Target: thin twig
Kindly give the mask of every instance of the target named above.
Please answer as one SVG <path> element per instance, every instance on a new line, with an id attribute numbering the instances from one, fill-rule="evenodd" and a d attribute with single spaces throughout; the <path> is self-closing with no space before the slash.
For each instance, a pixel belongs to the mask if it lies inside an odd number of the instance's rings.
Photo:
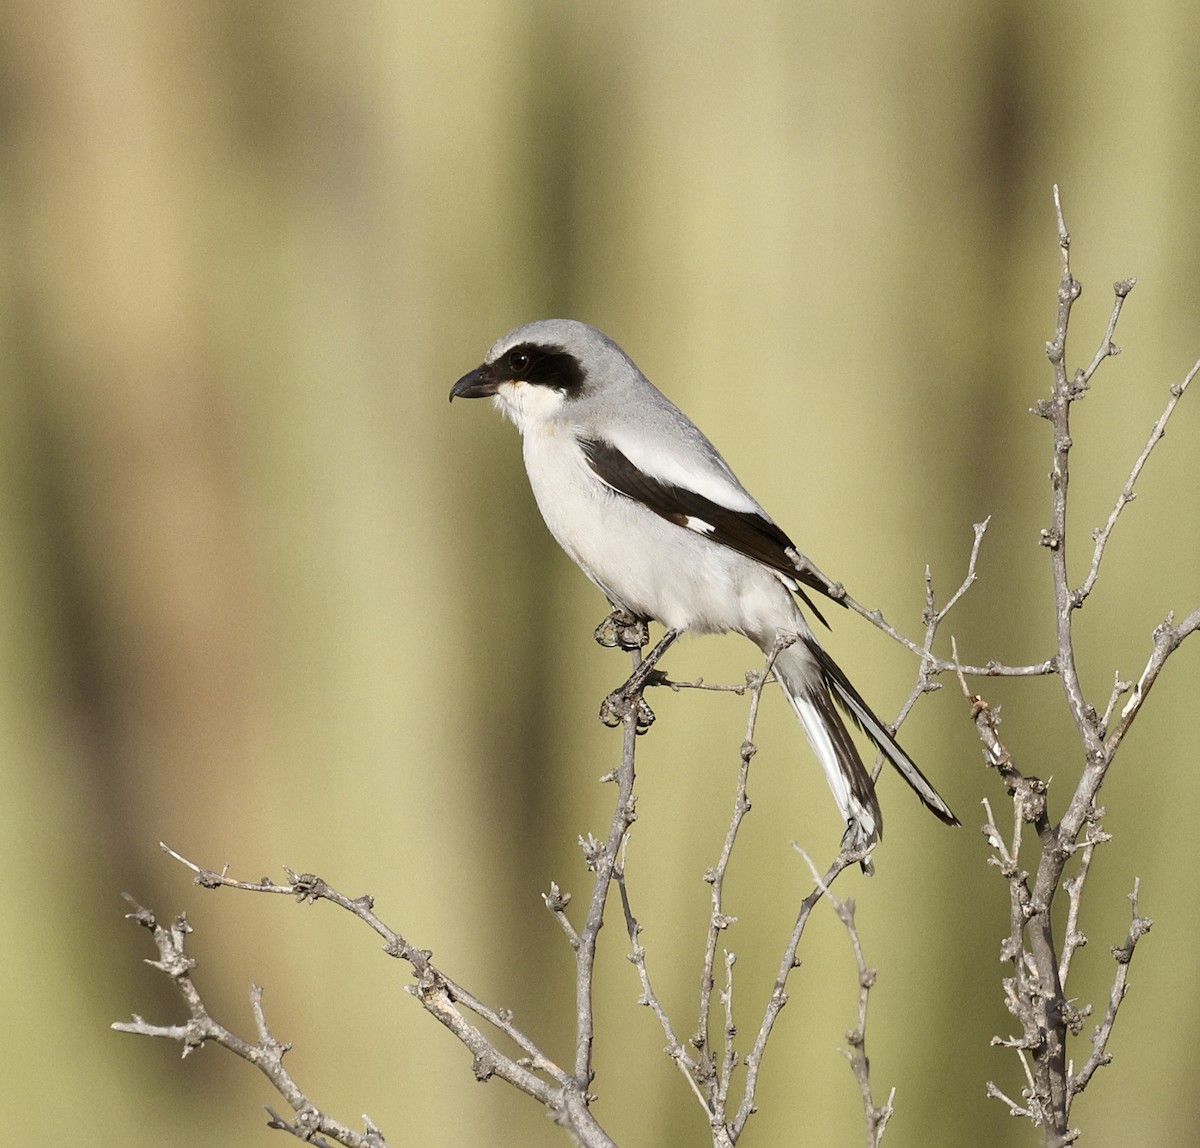
<path id="1" fill-rule="evenodd" d="M 917 643 L 888 622 L 880 609 L 867 607 L 856 600 L 846 589 L 844 585 L 829 578 L 804 555 L 791 548 L 786 553 L 799 572 L 813 575 L 823 583 L 827 593 L 833 600 L 841 602 L 927 664 L 927 674 L 934 675 L 960 671 L 967 676 L 998 677 L 1025 677 L 1050 675 L 1057 671 L 1054 658 L 1031 664 L 1010 665 L 994 660 L 981 664 L 957 663 L 935 655 L 928 646 Z M 977 531 L 987 525 L 977 524 Z"/>
<path id="2" fill-rule="evenodd" d="M 571 894 L 560 889 L 556 882 L 551 882 L 550 891 L 542 895 L 543 901 L 547 909 L 564 931 L 573 950 L 578 951 L 580 943 L 579 936 L 565 911 L 571 900 Z"/>
<path id="3" fill-rule="evenodd" d="M 983 520 L 973 525 L 974 539 L 968 562 L 968 569 L 962 582 L 943 607 L 927 619 L 927 626 L 933 626 L 935 631 L 937 625 L 941 623 L 958 602 L 977 580 L 977 567 L 979 555 L 984 536 L 991 520 L 990 515 Z M 930 648 L 932 643 L 932 634 L 927 633 L 926 648 Z M 961 669 L 956 662 L 953 668 L 957 671 Z M 927 569 L 927 583 L 931 582 Z"/>
<path id="4" fill-rule="evenodd" d="M 697 1029 L 692 1039 L 702 1058 L 711 1058 L 709 1035 L 710 1029 L 711 995 L 714 983 L 713 973 L 719 936 L 736 918 L 726 915 L 723 906 L 724 882 L 740 826 L 750 808 L 747 787 L 750 764 L 757 751 L 754 739 L 763 688 L 781 651 L 796 640 L 792 637 L 778 639 L 761 673 L 746 677 L 751 691 L 745 736 L 740 749 L 740 761 L 731 816 L 717 861 L 703 876 L 710 887 L 710 911 L 702 963 Z"/>
<path id="5" fill-rule="evenodd" d="M 989 1083 L 988 1092 L 1042 1129 L 1047 1148 L 1061 1148 L 1076 1141 L 1079 1132 L 1069 1127 L 1070 1104 L 1108 1057 L 1107 1042 L 1126 986 L 1127 966 L 1138 938 L 1150 927 L 1137 913 L 1137 885 L 1132 896 L 1133 923 L 1125 946 L 1114 950 L 1118 969 L 1104 1023 L 1096 1030 L 1088 1062 L 1075 1074 L 1067 1057 L 1067 1039 L 1080 1034 L 1092 1006 L 1075 1004 L 1066 991 L 1074 959 L 1087 940 L 1080 927 L 1084 889 L 1096 847 L 1110 839 L 1099 824 L 1103 811 L 1095 802 L 1117 750 L 1171 653 L 1200 626 L 1200 606 L 1176 626 L 1172 614 L 1154 631 L 1152 652 L 1136 685 L 1115 678 L 1102 716 L 1087 699 L 1076 663 L 1073 616 L 1096 585 L 1104 554 L 1123 511 L 1135 496 L 1134 487 L 1182 395 L 1200 369 L 1200 361 L 1175 388 L 1135 462 L 1104 525 L 1094 531 L 1090 565 L 1079 588 L 1071 589 L 1068 567 L 1068 502 L 1072 441 L 1070 418 L 1071 405 L 1085 398 L 1101 363 L 1119 352 L 1113 338 L 1133 279 L 1114 284 L 1114 300 L 1104 335 L 1087 366 L 1070 374 L 1067 365 L 1067 338 L 1072 309 L 1083 288 L 1071 272 L 1070 242 L 1057 186 L 1054 201 L 1061 270 L 1054 335 L 1045 348 L 1052 370 L 1051 396 L 1036 403 L 1033 412 L 1050 423 L 1053 438 L 1049 524 L 1041 533 L 1041 544 L 1049 550 L 1055 611 L 1055 667 L 1084 750 L 1084 764 L 1061 819 L 1054 825 L 1047 811 L 1047 784 L 1020 771 L 998 736 L 999 711 L 968 689 L 963 671 L 959 678 L 989 764 L 995 768 L 1013 800 L 1013 833 L 1007 844 L 988 803 L 985 832 L 1010 892 L 1010 929 L 1001 946 L 1001 956 L 1012 963 L 1013 975 L 1003 980 L 1007 1007 L 1021 1025 L 1021 1035 L 992 1041 L 1016 1049 L 1026 1084 L 1020 1104 Z M 1035 826 L 1039 848 L 1033 876 L 1020 867 L 1023 826 Z M 1057 937 L 1051 910 L 1060 887 L 1068 898 L 1065 933 Z M 1077 853 L 1080 861 L 1073 875 L 1064 881 L 1065 865 Z"/>
<path id="6" fill-rule="evenodd" d="M 1128 990 L 1128 972 L 1138 941 L 1151 929 L 1153 922 L 1139 914 L 1140 880 L 1135 879 L 1133 890 L 1128 896 L 1131 906 L 1131 924 L 1124 944 L 1111 950 L 1117 965 L 1116 973 L 1104 1019 L 1093 1034 L 1091 1054 L 1079 1072 L 1072 1075 L 1069 1081 L 1069 1091 L 1073 1096 L 1084 1090 L 1097 1069 L 1111 1062 L 1111 1056 L 1106 1050 L 1119 1008 Z"/>
<path id="7" fill-rule="evenodd" d="M 162 844 L 162 849 L 196 873 L 195 883 L 207 888 L 232 888 L 252 892 L 292 896 L 297 902 L 312 903 L 325 899 L 362 920 L 385 941 L 384 952 L 411 965 L 417 982 L 407 990 L 471 1052 L 476 1079 L 502 1078 L 543 1104 L 584 1148 L 616 1148 L 587 1106 L 591 1098 L 577 1089 L 574 1077 L 549 1058 L 514 1022 L 510 1013 L 487 1005 L 433 964 L 429 951 L 415 947 L 374 913 L 372 897 L 349 898 L 313 874 L 297 874 L 287 869 L 288 884 L 279 884 L 266 879 L 252 883 L 230 877 L 226 871 L 207 870 Z M 526 1054 L 517 1061 L 508 1056 L 463 1015 L 464 1008 L 507 1036 Z M 324 1133 L 339 1139 L 332 1128 Z M 319 1110 L 304 1098 L 314 1112 Z"/>
<path id="8" fill-rule="evenodd" d="M 1153 633 L 1153 649 L 1145 667 L 1134 686 L 1130 697 L 1121 710 L 1117 722 L 1106 730 L 1104 749 L 1106 756 L 1111 759 L 1140 710 L 1167 660 L 1183 641 L 1200 628 L 1200 607 L 1196 607 L 1176 627 L 1173 614 L 1169 614 L 1165 620 Z"/>
<path id="9" fill-rule="evenodd" d="M 1071 310 L 1083 289 L 1070 270 L 1070 238 L 1064 220 L 1060 196 L 1055 186 L 1054 194 L 1061 263 L 1061 269 L 1055 337 L 1047 345 L 1046 353 L 1053 370 L 1051 398 L 1036 407 L 1035 411 L 1050 421 L 1053 434 L 1053 463 L 1051 475 L 1051 520 L 1049 528 L 1042 532 L 1041 541 L 1050 551 L 1056 626 L 1056 662 L 1071 713 L 1089 755 L 1098 752 L 1100 745 L 1095 712 L 1086 700 L 1075 663 L 1071 626 L 1075 604 L 1069 583 L 1067 563 L 1067 522 L 1069 479 L 1069 453 L 1073 444 L 1070 431 L 1070 406 L 1085 396 L 1087 388 L 1081 372 L 1074 382 L 1067 376 L 1066 345 Z M 1097 354 L 1101 361 L 1111 353 L 1111 334 L 1119 308 L 1114 308 L 1114 317 Z"/>
<path id="10" fill-rule="evenodd" d="M 1075 593 L 1076 605 L 1081 605 L 1094 588 L 1108 541 L 1124 508 L 1136 498 L 1135 484 L 1154 449 L 1164 436 L 1169 419 L 1189 385 L 1200 370 L 1200 359 L 1189 371 L 1181 383 L 1171 387 L 1166 407 L 1154 425 L 1143 449 L 1136 460 L 1128 477 L 1104 525 L 1094 532 L 1095 543 L 1090 568 L 1084 581 Z M 1118 302 L 1124 297 L 1118 295 Z"/>
<path id="11" fill-rule="evenodd" d="M 594 874 L 593 888 L 584 924 L 579 933 L 579 944 L 576 950 L 576 1052 L 574 1085 L 580 1096 L 586 1100 L 592 1077 L 592 1046 L 594 1038 L 593 983 L 597 940 L 602 927 L 607 896 L 622 843 L 636 816 L 634 795 L 636 738 L 637 734 L 637 706 L 631 706 L 623 718 L 623 746 L 621 763 L 616 773 L 618 794 L 606 844 L 602 848 L 593 838 L 581 839 L 586 864 Z M 635 672 L 639 662 L 638 655 L 633 653 Z"/>
<path id="12" fill-rule="evenodd" d="M 1087 944 L 1087 938 L 1079 929 L 1082 896 L 1096 846 L 1110 841 L 1112 837 L 1103 831 L 1100 822 L 1105 813 L 1104 807 L 1096 807 L 1089 818 L 1084 840 L 1076 849 L 1080 855 L 1079 866 L 1074 876 L 1065 880 L 1063 886 L 1068 896 L 1068 915 L 1063 938 L 1063 947 L 1059 970 L 1059 978 L 1065 992 L 1067 986 L 1072 960 L 1076 951 Z"/>
<path id="13" fill-rule="evenodd" d="M 1035 1125 L 1039 1124 L 1038 1115 L 1031 1109 L 1019 1104 L 997 1087 L 992 1081 L 988 1081 L 986 1087 L 986 1095 L 998 1099 L 1008 1106 L 1010 1114 L 1015 1117 L 1022 1117 L 1030 1119 Z"/>
<path id="14" fill-rule="evenodd" d="M 826 893 L 838 876 L 846 869 L 864 860 L 870 851 L 854 850 L 843 848 L 814 888 L 802 901 L 777 972 L 774 984 L 757 1034 L 752 1047 L 745 1059 L 746 1073 L 742 1099 L 732 1125 L 734 1140 L 739 1137 L 755 1107 L 754 1100 L 764 1052 L 779 1014 L 788 1001 L 787 983 L 791 973 L 798 965 L 797 950 L 813 908 Z"/>
<path id="15" fill-rule="evenodd" d="M 226 887 L 251 892 L 290 896 L 298 902 L 312 904 L 324 899 L 350 913 L 365 923 L 385 941 L 384 950 L 387 954 L 411 964 L 419 985 L 408 990 L 462 1041 L 464 1035 L 479 1036 L 455 1010 L 445 1011 L 445 1004 L 461 1005 L 503 1033 L 529 1055 L 531 1068 L 549 1075 L 562 1085 L 569 1081 L 569 1075 L 541 1052 L 531 1039 L 515 1025 L 507 1012 L 493 1009 L 432 964 L 430 951 L 414 946 L 374 913 L 374 900 L 369 894 L 351 899 L 312 873 L 297 874 L 285 866 L 288 884 L 277 884 L 265 878 L 257 882 L 246 882 L 229 877 L 225 866 L 220 872 L 205 869 L 164 844 L 160 842 L 160 848 L 195 873 L 195 884 L 211 889 Z M 427 998 L 424 994 L 426 988 L 445 989 L 445 998 L 437 991 Z M 483 1050 L 477 1041 L 471 1051 Z M 435 1013 L 432 1004 L 442 1011 Z"/>
<path id="16" fill-rule="evenodd" d="M 974 539 L 965 576 L 945 605 L 939 609 L 931 567 L 925 567 L 925 606 L 923 620 L 925 626 L 923 652 L 914 685 L 891 726 L 893 733 L 897 732 L 921 696 L 941 688 L 935 677 L 942 671 L 937 668 L 938 661 L 931 653 L 939 628 L 950 612 L 977 580 L 977 564 L 982 542 L 991 519 L 990 516 L 973 526 Z M 955 672 L 961 681 L 966 672 L 959 662 L 956 646 L 952 646 L 952 658 L 946 667 Z M 872 781 L 877 780 L 884 766 L 885 756 L 878 752 L 872 770 Z"/>
<path id="17" fill-rule="evenodd" d="M 628 837 L 622 848 L 621 863 L 614 869 L 613 878 L 618 887 L 631 948 L 630 959 L 638 973 L 643 992 L 637 1003 L 649 1008 L 659 1022 L 667 1041 L 667 1053 L 682 1073 L 707 1115 L 711 1114 L 709 1103 L 700 1083 L 705 1077 L 701 1067 L 688 1053 L 683 1043 L 675 1033 L 672 1023 L 653 987 L 646 961 L 646 951 L 640 940 L 641 926 L 633 914 L 625 878 L 625 855 L 628 845 Z"/>
<path id="18" fill-rule="evenodd" d="M 867 1148 L 878 1148 L 894 1109 L 895 1087 L 890 1090 L 888 1101 L 880 1108 L 874 1104 L 871 1087 L 869 1059 L 866 1054 L 866 1034 L 870 995 L 877 976 L 876 970 L 867 965 L 855 919 L 855 902 L 852 898 L 839 899 L 825 885 L 824 892 L 835 913 L 846 929 L 855 959 L 858 985 L 857 1027 L 845 1035 L 850 1048 L 842 1050 L 850 1065 L 859 1088 L 864 1110 Z M 822 879 L 808 854 L 797 845 L 796 848 L 805 861 L 815 881 L 820 887 Z"/>
<path id="19" fill-rule="evenodd" d="M 283 1057 L 291 1046 L 280 1042 L 270 1033 L 262 1003 L 262 989 L 255 985 L 250 987 L 250 1000 L 259 1038 L 253 1043 L 240 1038 L 211 1017 L 191 976 L 197 964 L 185 951 L 185 939 L 193 930 L 183 913 L 168 927 L 159 924 L 153 913 L 125 895 L 133 910 L 126 916 L 151 932 L 159 952 L 159 960 L 147 962 L 172 978 L 187 1006 L 190 1020 L 184 1025 L 154 1025 L 135 1015 L 132 1022 L 118 1022 L 110 1026 L 117 1031 L 173 1040 L 182 1044 L 184 1057 L 211 1041 L 259 1068 L 296 1114 L 292 1124 L 272 1113 L 272 1126 L 288 1131 L 300 1139 L 320 1145 L 329 1143 L 322 1137 L 329 1137 L 348 1148 L 386 1148 L 386 1141 L 378 1129 L 364 1116 L 366 1131 L 361 1133 L 318 1110 L 283 1065 Z"/>
<path id="20" fill-rule="evenodd" d="M 720 1071 L 717 1098 L 717 1108 L 724 1126 L 727 1101 L 734 1071 L 739 1063 L 739 1057 L 735 1047 L 736 1027 L 733 1009 L 733 990 L 734 986 L 733 969 L 736 962 L 736 954 L 727 950 L 724 956 L 725 986 L 721 994 L 721 1001 L 724 1006 L 725 1018 L 723 1041 L 723 1057 Z"/>
<path id="21" fill-rule="evenodd" d="M 757 672 L 752 671 L 747 674 L 747 680 L 741 684 L 709 684 L 701 677 L 688 682 L 665 679 L 654 684 L 669 688 L 675 692 L 686 690 L 695 690 L 732 693 L 739 696 L 745 695 L 750 689 L 754 688 L 754 683 L 751 679 L 757 679 Z"/>
<path id="22" fill-rule="evenodd" d="M 1114 301 L 1105 333 L 1092 360 L 1086 368 L 1076 373 L 1073 384 L 1077 390 L 1086 389 L 1101 363 L 1106 359 L 1120 354 L 1120 348 L 1112 341 L 1126 299 L 1138 281 L 1131 277 L 1117 282 L 1113 284 Z M 1060 224 L 1062 220 L 1061 200 L 1056 190 L 1055 195 L 1056 206 Z"/>
<path id="23" fill-rule="evenodd" d="M 1121 678 L 1119 672 L 1114 672 L 1114 686 L 1100 723 L 1102 736 L 1106 736 L 1115 707 L 1120 698 L 1129 692 L 1134 683 Z"/>

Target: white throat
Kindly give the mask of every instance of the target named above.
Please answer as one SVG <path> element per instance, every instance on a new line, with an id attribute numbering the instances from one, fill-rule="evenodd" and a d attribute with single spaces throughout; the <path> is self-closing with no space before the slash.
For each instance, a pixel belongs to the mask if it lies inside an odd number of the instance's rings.
<path id="1" fill-rule="evenodd" d="M 534 385 L 519 381 L 509 381 L 500 384 L 494 397 L 494 406 L 513 422 L 522 434 L 556 420 L 563 407 L 564 397 L 560 391 L 550 387 Z"/>

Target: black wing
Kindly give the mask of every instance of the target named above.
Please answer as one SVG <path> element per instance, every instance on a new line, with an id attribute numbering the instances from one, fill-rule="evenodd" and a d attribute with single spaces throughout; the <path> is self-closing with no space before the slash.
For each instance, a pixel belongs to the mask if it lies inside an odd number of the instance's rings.
<path id="1" fill-rule="evenodd" d="M 581 445 L 590 466 L 600 479 L 612 489 L 644 505 L 658 515 L 682 528 L 689 529 L 778 571 L 797 584 L 795 592 L 827 629 L 829 624 L 799 584 L 800 582 L 845 607 L 845 603 L 830 596 L 824 583 L 811 573 L 798 571 L 786 552 L 795 550 L 794 544 L 778 526 L 757 512 L 734 510 L 714 502 L 700 494 L 645 474 L 616 447 L 602 440 L 583 439 Z"/>

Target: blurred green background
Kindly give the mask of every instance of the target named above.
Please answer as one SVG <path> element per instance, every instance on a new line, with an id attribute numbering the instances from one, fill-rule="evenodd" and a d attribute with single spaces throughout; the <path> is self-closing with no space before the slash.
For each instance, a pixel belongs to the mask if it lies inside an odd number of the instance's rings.
<path id="1" fill-rule="evenodd" d="M 401 990 L 408 978 L 360 925 L 330 909 L 196 889 L 156 842 L 247 878 L 307 868 L 352 894 L 370 890 L 387 920 L 563 1058 L 571 1043 L 571 954 L 538 896 L 554 879 L 580 899 L 587 885 L 575 838 L 607 828 L 619 739 L 593 716 L 626 664 L 591 641 L 605 604 L 548 538 L 527 491 L 515 434 L 483 404 L 446 405 L 448 388 L 511 325 L 548 314 L 584 317 L 610 333 L 714 438 L 747 485 L 820 566 L 916 635 L 926 562 L 946 595 L 962 578 L 974 521 L 993 514 L 977 586 L 948 623 L 965 658 L 1037 661 L 1052 653 L 1046 552 L 1048 433 L 1026 410 L 1046 389 L 1058 267 L 1050 185 L 1060 182 L 1085 294 L 1075 313 L 1073 362 L 1091 359 L 1119 276 L 1138 275 L 1110 362 L 1075 419 L 1075 573 L 1168 394 L 1200 352 L 1200 123 L 1196 71 L 1200 10 L 1187 3 L 806 4 L 135 2 L 12 0 L 0 10 L 0 797 L 4 809 L 0 1105 L 11 1142 L 259 1146 L 271 1089 L 250 1067 L 211 1047 L 181 1063 L 177 1047 L 108 1031 L 133 1012 L 167 1023 L 183 1010 L 118 896 L 126 889 L 164 916 L 189 911 L 200 985 L 220 1018 L 251 1033 L 246 987 L 257 980 L 296 1077 L 322 1106 L 353 1124 L 365 1110 L 397 1144 L 561 1145 L 565 1136 L 504 1083 L 474 1084 L 467 1054 Z M 947 832 L 889 775 L 882 784 L 888 830 L 873 881 L 849 874 L 868 960 L 879 968 L 868 1041 L 877 1098 L 898 1089 L 888 1145 L 1039 1142 L 983 1091 L 988 1078 L 1017 1095 L 1018 1064 L 988 1039 L 1011 1030 L 999 986 L 1007 897 L 978 830 L 982 797 L 1002 798 L 953 685 L 918 706 L 904 739 L 966 824 Z M 1188 973 L 1200 935 L 1192 870 L 1199 641 L 1170 663 L 1103 792 L 1115 841 L 1096 857 L 1073 989 L 1081 1000 L 1105 1000 L 1136 874 L 1156 929 L 1139 950 L 1106 1068 L 1074 1110 L 1089 1145 L 1186 1142 L 1192 1133 L 1200 1002 Z M 658 695 L 659 723 L 640 745 L 640 816 L 629 852 L 630 885 L 656 982 L 682 1033 L 691 1032 L 710 865 L 727 819 L 746 704 L 729 696 Z M 1100 585 L 1078 620 L 1085 684 L 1103 705 L 1115 671 L 1136 677 L 1158 621 L 1200 600 L 1200 394 L 1187 398 L 1116 535 Z M 769 695 L 728 902 L 745 1047 L 807 877 L 790 840 L 827 860 L 840 833 L 831 800 L 785 705 Z M 824 910 L 814 917 L 744 1144 L 859 1144 L 862 1110 L 839 1046 L 854 1020 L 855 978 L 844 931 Z M 614 920 L 600 942 L 597 1114 L 622 1144 L 707 1144 L 703 1115 L 666 1057 Z M 1027 771 L 1057 778 L 1057 809 L 1081 761 L 1055 680 L 979 686 L 1005 712 L 1004 736 Z M 913 682 L 914 661 L 867 624 L 838 612 L 829 647 L 883 714 L 893 714 Z M 757 657 L 744 640 L 687 641 L 666 662 L 673 675 L 736 682 Z"/>

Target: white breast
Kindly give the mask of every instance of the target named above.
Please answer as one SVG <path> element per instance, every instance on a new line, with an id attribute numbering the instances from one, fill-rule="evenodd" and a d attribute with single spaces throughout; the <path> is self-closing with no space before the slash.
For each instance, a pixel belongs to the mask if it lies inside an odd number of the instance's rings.
<path id="1" fill-rule="evenodd" d="M 564 550 L 615 605 L 674 629 L 708 632 L 736 631 L 769 645 L 778 629 L 795 624 L 797 612 L 789 592 L 768 568 L 695 532 L 671 523 L 628 497 L 611 491 L 593 472 L 571 432 L 551 425 L 527 427 L 523 439 L 524 458 L 531 486 L 546 524 Z"/>

